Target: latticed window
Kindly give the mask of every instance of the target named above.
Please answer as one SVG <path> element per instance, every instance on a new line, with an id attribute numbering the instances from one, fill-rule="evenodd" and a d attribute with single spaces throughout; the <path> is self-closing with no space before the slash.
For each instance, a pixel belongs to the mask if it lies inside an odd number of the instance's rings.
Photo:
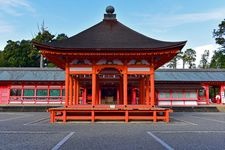
<path id="1" fill-rule="evenodd" d="M 58 89 L 50 89 L 50 96 L 60 96 L 60 90 Z"/>
<path id="2" fill-rule="evenodd" d="M 168 91 L 164 91 L 159 93 L 159 98 L 170 98 L 170 92 Z"/>
<path id="3" fill-rule="evenodd" d="M 24 94 L 22 95 L 27 96 L 34 96 L 34 89 L 24 89 Z"/>
<path id="4" fill-rule="evenodd" d="M 10 96 L 21 96 L 22 90 L 23 89 L 10 89 Z"/>
<path id="5" fill-rule="evenodd" d="M 48 90 L 46 89 L 37 89 L 36 93 L 37 97 L 37 100 L 46 100 L 48 95 Z"/>
<path id="6" fill-rule="evenodd" d="M 46 89 L 37 89 L 37 96 L 48 96 L 48 90 Z"/>
<path id="7" fill-rule="evenodd" d="M 183 92 L 181 91 L 174 91 L 172 94 L 172 98 L 183 98 Z"/>
<path id="8" fill-rule="evenodd" d="M 197 92 L 193 91 L 186 91 L 186 98 L 192 98 L 197 99 Z"/>

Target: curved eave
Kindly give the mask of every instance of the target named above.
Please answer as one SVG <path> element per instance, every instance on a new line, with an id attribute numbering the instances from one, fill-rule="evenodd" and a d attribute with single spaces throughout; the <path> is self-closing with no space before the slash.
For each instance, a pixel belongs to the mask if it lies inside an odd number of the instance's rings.
<path id="1" fill-rule="evenodd" d="M 137 52 L 144 51 L 162 51 L 174 49 L 178 49 L 181 50 L 185 45 L 187 41 L 182 41 L 180 42 L 176 42 L 176 44 L 164 47 L 150 48 L 152 47 L 140 48 L 108 48 L 76 48 L 66 48 L 51 46 L 49 45 L 36 42 L 33 42 L 33 43 L 38 49 L 43 50 L 55 51 L 72 52 L 70 51 L 79 52 L 88 52 L 86 51 L 96 52 L 107 51 L 119 52 L 124 51 L 131 52 L 135 51 L 133 52 L 139 51 Z"/>

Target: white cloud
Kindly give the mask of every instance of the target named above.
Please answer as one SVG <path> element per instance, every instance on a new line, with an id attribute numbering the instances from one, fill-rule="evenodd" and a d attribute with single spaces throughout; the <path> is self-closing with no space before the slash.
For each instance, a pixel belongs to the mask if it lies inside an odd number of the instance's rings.
<path id="1" fill-rule="evenodd" d="M 197 55 L 196 60 L 196 64 L 200 64 L 199 63 L 201 59 L 201 56 L 204 52 L 205 50 L 209 50 L 209 58 L 208 62 L 210 62 L 215 50 L 217 50 L 219 47 L 219 45 L 213 44 L 206 44 L 208 45 L 203 45 L 193 48 L 196 52 L 196 57 Z"/>
<path id="2" fill-rule="evenodd" d="M 32 6 L 31 6 L 27 0 L 0 0 L 0 7 L 1 5 L 0 10 L 1 12 L 9 14 L 15 16 L 20 16 L 24 14 L 21 12 L 26 11 L 33 12 L 34 14 L 35 10 Z"/>
<path id="3" fill-rule="evenodd" d="M 161 28 L 162 27 L 166 28 L 170 27 L 174 27 L 180 25 L 190 23 L 196 23 L 208 21 L 215 20 L 220 20 L 224 19 L 225 9 L 225 8 L 221 8 L 221 9 L 212 10 L 207 12 L 195 13 L 177 14 L 171 13 L 173 14 L 155 14 L 151 15 L 147 14 L 139 14 L 138 16 L 144 18 L 142 23 L 140 24 L 146 24 L 153 25 L 157 26 Z"/>
<path id="4" fill-rule="evenodd" d="M 10 38 L 7 36 L 17 33 L 16 32 L 16 23 L 15 18 L 29 14 L 30 15 L 31 13 L 31 15 L 35 14 L 35 10 L 27 0 L 0 0 L 0 35 L 1 33 L 0 42 L 0 49 L 1 51 L 4 47 L 6 42 L 4 41 Z M 10 23 L 10 20 L 12 20 L 12 23 Z M 11 18 L 9 17 L 13 17 L 13 19 Z M 9 37 L 11 38 L 13 37 Z"/>
<path id="5" fill-rule="evenodd" d="M 12 26 L 6 22 L 5 22 L 1 20 L 0 21 L 0 33 L 9 33 L 13 32 L 14 29 L 13 26 Z"/>
<path id="6" fill-rule="evenodd" d="M 205 44 L 207 45 L 203 45 L 191 48 L 194 49 L 196 52 L 196 59 L 195 63 L 197 68 L 200 63 L 201 57 L 205 50 L 209 50 L 209 57 L 208 62 L 210 62 L 215 50 L 217 50 L 219 47 L 219 45 L 213 44 Z M 183 64 L 182 60 L 179 60 L 178 63 L 177 68 L 182 68 L 182 64 Z M 184 67 L 187 68 L 187 65 Z"/>
<path id="7" fill-rule="evenodd" d="M 30 12 L 34 13 L 35 11 L 33 7 L 26 1 L 28 0 L 0 0 L 0 33 L 9 33 L 13 31 L 14 26 L 12 25 L 7 21 L 9 17 L 9 15 L 14 16 L 19 16 L 23 15 L 23 13 L 27 11 Z M 6 14 L 8 15 L 5 15 Z"/>

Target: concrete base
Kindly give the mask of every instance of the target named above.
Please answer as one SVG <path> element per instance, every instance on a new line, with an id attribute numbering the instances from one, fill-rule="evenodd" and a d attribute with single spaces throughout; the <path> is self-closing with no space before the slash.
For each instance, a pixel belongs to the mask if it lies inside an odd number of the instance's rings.
<path id="1" fill-rule="evenodd" d="M 6 105 L 0 105 L 0 112 L 45 112 L 50 108 L 64 107 L 63 106 L 63 105 L 28 105 L 21 105 L 10 104 Z M 178 106 L 168 107 L 164 106 L 164 108 L 170 108 L 175 112 L 225 112 L 225 105 L 200 105 L 198 106 Z"/>
<path id="2" fill-rule="evenodd" d="M 8 104 L 10 105 L 0 105 L 0 112 L 45 112 L 50 108 L 55 108 L 64 106 L 62 105 L 14 105 Z"/>
<path id="3" fill-rule="evenodd" d="M 170 108 L 175 112 L 225 112 L 225 105 L 201 105 L 197 106 L 179 106 L 167 107 Z"/>

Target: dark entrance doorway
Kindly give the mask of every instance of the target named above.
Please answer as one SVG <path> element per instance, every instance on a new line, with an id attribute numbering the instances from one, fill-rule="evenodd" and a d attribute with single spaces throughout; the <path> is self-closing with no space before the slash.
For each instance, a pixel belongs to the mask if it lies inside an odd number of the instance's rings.
<path id="1" fill-rule="evenodd" d="M 218 86 L 210 86 L 209 91 L 209 98 L 210 98 L 212 103 L 215 103 L 220 104 L 221 103 L 221 99 L 220 94 L 221 96 L 220 91 L 220 87 Z"/>
<path id="2" fill-rule="evenodd" d="M 118 104 L 120 103 L 120 99 L 122 99 L 120 92 L 120 87 L 122 87 L 122 85 L 121 80 L 122 76 L 118 70 L 114 68 L 105 68 L 101 70 L 98 76 L 99 82 L 99 88 L 100 100 L 101 104 Z"/>
<path id="3" fill-rule="evenodd" d="M 102 104 L 116 104 L 117 102 L 117 87 L 103 87 L 101 91 L 101 95 L 102 99 L 101 98 Z"/>

